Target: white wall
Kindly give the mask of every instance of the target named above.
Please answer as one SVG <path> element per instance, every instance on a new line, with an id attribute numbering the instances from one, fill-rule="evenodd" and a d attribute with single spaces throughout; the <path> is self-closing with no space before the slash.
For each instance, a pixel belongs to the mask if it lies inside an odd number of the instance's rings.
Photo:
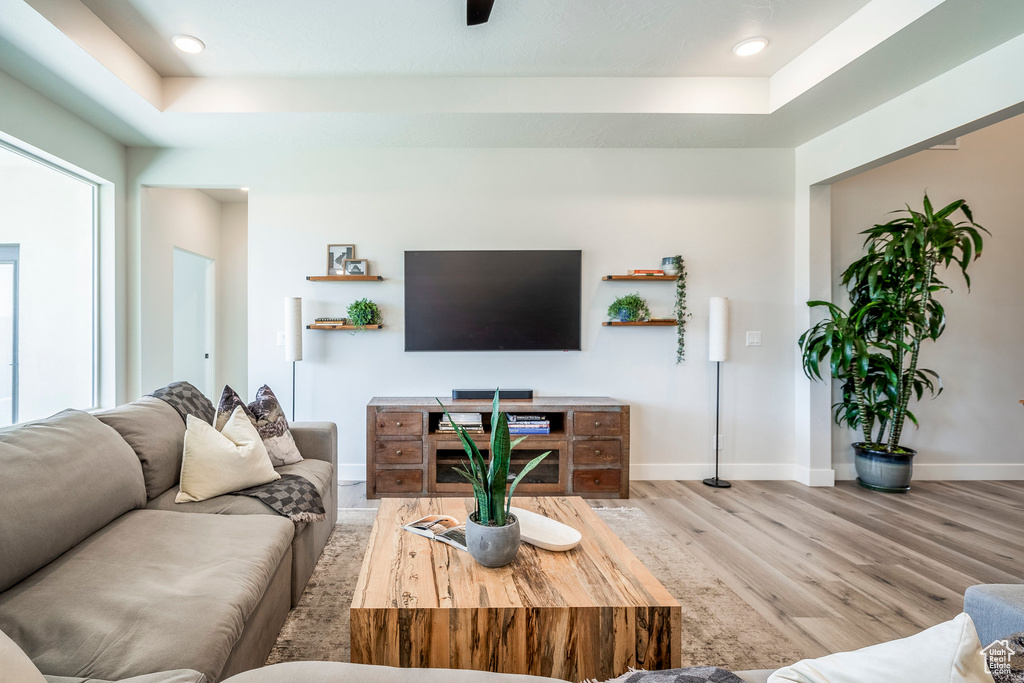
<path id="1" fill-rule="evenodd" d="M 141 302 L 141 393 L 147 393 L 178 379 L 174 376 L 173 329 L 173 268 L 175 247 L 215 260 L 217 311 L 245 308 L 245 291 L 238 288 L 239 279 L 244 277 L 244 269 L 239 273 L 239 262 L 246 249 L 237 212 L 231 213 L 230 229 L 222 228 L 222 204 L 197 189 L 142 188 L 140 242 Z M 225 384 L 245 387 L 245 373 L 238 370 L 246 365 L 244 339 L 237 330 L 227 328 L 234 321 L 217 314 L 215 318 L 215 333 L 218 344 L 214 352 L 215 386 L 219 389 Z M 237 359 L 229 366 L 221 362 L 220 355 L 234 355 Z M 215 402 L 219 396 L 210 396 Z"/>
<path id="2" fill-rule="evenodd" d="M 40 419 L 69 407 L 87 409 L 94 407 L 94 278 L 93 247 L 94 239 L 93 196 L 94 186 L 4 149 L 0 150 L 0 244 L 15 244 L 20 246 L 18 280 L 19 422 Z M 0 425 L 9 424 L 10 414 L 5 406 Z"/>
<path id="3" fill-rule="evenodd" d="M 126 242 L 125 179 L 126 168 L 124 146 L 5 73 L 0 71 L 0 139 L 67 167 L 99 183 L 99 238 L 98 253 L 100 269 L 99 290 L 99 404 L 109 408 L 125 400 L 128 393 L 127 294 L 125 263 L 128 257 Z"/>
<path id="4" fill-rule="evenodd" d="M 245 202 L 222 203 L 221 214 L 221 237 L 220 264 L 218 270 L 217 321 L 220 326 L 218 330 L 215 376 L 220 379 L 221 385 L 230 384 L 241 396 L 248 396 L 248 312 L 247 308 L 248 246 L 248 206 Z"/>
<path id="5" fill-rule="evenodd" d="M 992 232 L 981 258 L 970 267 L 972 286 L 969 294 L 957 267 L 939 276 L 955 291 L 939 295 L 947 314 L 947 328 L 936 344 L 924 344 L 920 365 L 938 371 L 946 387 L 941 397 L 911 405 L 922 424 L 918 431 L 908 422 L 902 443 L 919 451 L 915 464 L 916 478 L 961 479 L 1024 478 L 1021 450 L 1024 439 L 1024 405 L 1024 366 L 1018 361 L 1024 329 L 1024 227 L 1021 223 L 1024 207 L 1024 116 L 1019 116 L 963 137 L 958 151 L 926 150 L 832 185 L 832 281 L 837 282 L 844 267 L 862 254 L 862 230 L 892 218 L 886 214 L 907 204 L 919 209 L 925 189 L 936 207 L 960 198 L 967 199 L 977 221 Z M 833 457 L 838 476 L 852 478 L 851 433 L 834 426 Z M 838 301 L 845 293 L 837 286 L 833 294 Z"/>
<path id="6" fill-rule="evenodd" d="M 302 296 L 306 322 L 319 315 L 343 315 L 348 302 L 367 295 L 382 306 L 386 328 L 360 334 L 306 331 L 304 359 L 298 366 L 298 420 L 333 420 L 340 425 L 341 478 L 360 476 L 365 462 L 365 403 L 373 396 L 447 395 L 454 386 L 529 386 L 546 395 L 609 395 L 633 405 L 633 475 L 648 478 L 697 478 L 710 475 L 714 413 L 714 367 L 706 361 L 706 311 L 709 296 L 729 296 L 734 304 L 732 360 L 723 368 L 723 477 L 790 478 L 792 474 L 793 353 L 792 321 L 792 150 L 442 150 L 349 150 L 303 152 L 131 151 L 134 183 L 156 185 L 249 186 L 249 387 L 268 383 L 290 404 L 291 370 L 276 339 L 283 326 L 283 297 Z M 405 249 L 563 248 L 583 250 L 583 351 L 570 353 L 404 353 L 402 256 Z M 600 325 L 612 297 L 638 289 L 649 298 L 655 314 L 670 315 L 673 290 L 669 285 L 602 283 L 601 275 L 659 263 L 661 256 L 683 253 L 690 273 L 688 362 L 674 366 L 674 330 L 605 328 Z M 378 284 L 308 283 L 304 277 L 324 272 L 326 244 L 351 242 L 386 280 Z M 744 330 L 763 331 L 762 348 L 742 346 Z"/>

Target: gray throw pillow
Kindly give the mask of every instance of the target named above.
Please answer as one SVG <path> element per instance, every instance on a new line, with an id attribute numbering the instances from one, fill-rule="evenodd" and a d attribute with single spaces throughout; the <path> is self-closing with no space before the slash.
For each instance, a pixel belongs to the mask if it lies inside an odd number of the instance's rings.
<path id="1" fill-rule="evenodd" d="M 303 460 L 291 434 L 285 414 L 272 390 L 266 384 L 258 390 L 254 401 L 247 405 L 231 387 L 225 386 L 218 405 L 214 426 L 220 431 L 235 408 L 241 406 L 258 431 L 272 462 L 275 467 L 297 463 Z"/>

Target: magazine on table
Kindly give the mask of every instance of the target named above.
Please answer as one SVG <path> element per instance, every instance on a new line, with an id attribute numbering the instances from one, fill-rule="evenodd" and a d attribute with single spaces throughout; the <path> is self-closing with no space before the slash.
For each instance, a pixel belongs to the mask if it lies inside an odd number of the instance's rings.
<path id="1" fill-rule="evenodd" d="M 442 542 L 463 551 L 467 550 L 465 525 L 460 523 L 456 518 L 446 515 L 429 515 L 403 526 L 403 528 L 415 534 L 434 540 Z"/>

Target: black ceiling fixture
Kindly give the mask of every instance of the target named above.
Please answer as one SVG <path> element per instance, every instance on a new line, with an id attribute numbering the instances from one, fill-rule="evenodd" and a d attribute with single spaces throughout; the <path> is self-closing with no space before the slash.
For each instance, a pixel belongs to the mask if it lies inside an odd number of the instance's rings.
<path id="1" fill-rule="evenodd" d="M 495 0 L 467 0 L 467 25 L 472 26 L 482 24 L 487 22 L 491 13 Z"/>

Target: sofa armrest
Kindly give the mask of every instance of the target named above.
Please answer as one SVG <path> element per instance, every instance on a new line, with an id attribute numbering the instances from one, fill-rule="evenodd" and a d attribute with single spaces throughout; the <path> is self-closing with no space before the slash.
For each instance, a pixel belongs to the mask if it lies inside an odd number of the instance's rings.
<path id="1" fill-rule="evenodd" d="M 314 459 L 330 462 L 337 473 L 337 455 L 338 451 L 337 428 L 336 424 L 331 422 L 298 422 L 288 425 L 299 451 L 304 459 Z"/>
<path id="2" fill-rule="evenodd" d="M 968 613 L 973 621 L 983 647 L 995 641 L 1024 630 L 1024 585 L 1016 584 L 987 584 L 971 586 L 967 589 L 964 598 L 964 611 Z"/>

